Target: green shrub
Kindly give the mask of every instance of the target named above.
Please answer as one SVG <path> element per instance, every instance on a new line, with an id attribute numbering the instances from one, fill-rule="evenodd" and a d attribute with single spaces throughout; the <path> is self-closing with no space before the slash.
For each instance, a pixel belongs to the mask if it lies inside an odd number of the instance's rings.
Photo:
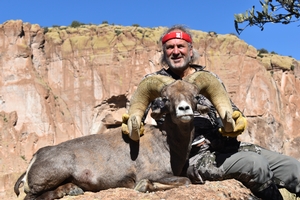
<path id="1" fill-rule="evenodd" d="M 257 50 L 259 53 L 260 54 L 265 53 L 269 53 L 266 49 L 262 48 Z"/>
<path id="2" fill-rule="evenodd" d="M 45 34 L 49 31 L 48 27 L 44 27 L 43 30 L 44 28 L 44 34 Z"/>
<path id="3" fill-rule="evenodd" d="M 123 31 L 117 29 L 115 30 L 116 36 L 117 36 L 121 34 L 122 32 Z"/>
<path id="4" fill-rule="evenodd" d="M 72 22 L 70 26 L 74 28 L 76 28 L 82 25 L 83 25 L 85 24 L 78 21 L 77 22 L 76 20 Z"/>
<path id="5" fill-rule="evenodd" d="M 266 49 L 262 48 L 257 50 L 258 52 L 258 56 L 262 58 L 264 56 L 261 54 L 268 54 L 269 53 Z"/>
<path id="6" fill-rule="evenodd" d="M 291 65 L 290 69 L 293 71 L 294 71 L 295 67 L 294 65 Z"/>
<path id="7" fill-rule="evenodd" d="M 273 51 L 269 52 L 272 54 L 274 54 L 278 55 L 279 54 Z"/>

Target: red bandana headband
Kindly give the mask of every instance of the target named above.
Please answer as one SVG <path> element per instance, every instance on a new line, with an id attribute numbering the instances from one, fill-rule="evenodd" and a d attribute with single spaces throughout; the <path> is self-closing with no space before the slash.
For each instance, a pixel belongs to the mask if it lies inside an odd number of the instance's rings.
<path id="1" fill-rule="evenodd" d="M 162 38 L 162 44 L 165 44 L 168 40 L 173 39 L 182 39 L 190 43 L 192 43 L 192 39 L 191 38 L 187 33 L 183 32 L 171 32 L 167 34 Z"/>

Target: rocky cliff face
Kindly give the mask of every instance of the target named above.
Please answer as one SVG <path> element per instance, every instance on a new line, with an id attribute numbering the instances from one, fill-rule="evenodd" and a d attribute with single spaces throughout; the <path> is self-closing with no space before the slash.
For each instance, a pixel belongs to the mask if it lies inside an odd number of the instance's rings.
<path id="1" fill-rule="evenodd" d="M 162 67 L 159 63 L 161 54 L 161 49 L 158 41 L 165 28 L 149 28 L 114 26 L 105 24 L 97 26 L 93 25 L 76 28 L 64 27 L 50 28 L 46 34 L 40 26 L 18 21 L 8 21 L 0 26 L 0 159 L 1 166 L 0 177 L 0 195 L 10 194 L 17 176 L 24 171 L 34 152 L 41 147 L 56 144 L 66 140 L 89 134 L 95 134 L 120 125 L 122 113 L 126 112 L 126 102 L 144 75 L 158 70 Z M 194 31 L 194 46 L 202 56 L 199 60 L 199 64 L 206 66 L 206 69 L 216 73 L 223 80 L 232 99 L 247 117 L 249 124 L 247 131 L 240 137 L 241 140 L 255 143 L 265 147 L 294 157 L 300 160 L 300 155 L 297 150 L 300 144 L 300 136 L 298 132 L 300 125 L 300 86 L 299 82 L 300 68 L 300 62 L 292 58 L 275 55 L 257 55 L 257 50 L 234 35 L 220 35 L 198 31 Z"/>

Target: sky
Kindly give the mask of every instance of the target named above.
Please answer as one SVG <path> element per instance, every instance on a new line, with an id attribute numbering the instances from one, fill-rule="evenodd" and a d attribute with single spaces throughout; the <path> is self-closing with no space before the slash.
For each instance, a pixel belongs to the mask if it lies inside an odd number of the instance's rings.
<path id="1" fill-rule="evenodd" d="M 98 25 L 105 21 L 111 24 L 126 26 L 131 26 L 136 23 L 141 27 L 170 27 L 176 24 L 182 24 L 193 30 L 198 30 L 206 32 L 213 31 L 219 34 L 228 34 L 233 33 L 237 34 L 234 27 L 234 14 L 243 13 L 254 5 L 257 10 L 261 12 L 261 6 L 258 0 L 241 0 L 237 1 L 231 0 L 153 0 L 87 0 L 83 1 L 77 0 L 15 0 L 6 0 L 1 2 L 0 11 L 0 25 L 9 20 L 15 20 L 19 19 L 32 24 L 38 24 L 42 27 L 52 27 L 53 25 L 68 26 L 75 20 L 85 24 L 94 24 Z M 291 56 L 300 62 L 300 21 L 288 25 L 278 24 L 266 24 L 263 32 L 257 26 L 247 27 L 238 37 L 257 49 L 265 49 L 269 52 L 274 52 L 280 55 L 287 56 Z"/>

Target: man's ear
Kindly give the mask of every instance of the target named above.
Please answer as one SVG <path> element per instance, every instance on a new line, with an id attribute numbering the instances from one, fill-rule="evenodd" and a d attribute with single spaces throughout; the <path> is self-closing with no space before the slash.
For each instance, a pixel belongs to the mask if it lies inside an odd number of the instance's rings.
<path id="1" fill-rule="evenodd" d="M 190 48 L 190 57 L 193 57 L 193 45 L 191 45 Z"/>

